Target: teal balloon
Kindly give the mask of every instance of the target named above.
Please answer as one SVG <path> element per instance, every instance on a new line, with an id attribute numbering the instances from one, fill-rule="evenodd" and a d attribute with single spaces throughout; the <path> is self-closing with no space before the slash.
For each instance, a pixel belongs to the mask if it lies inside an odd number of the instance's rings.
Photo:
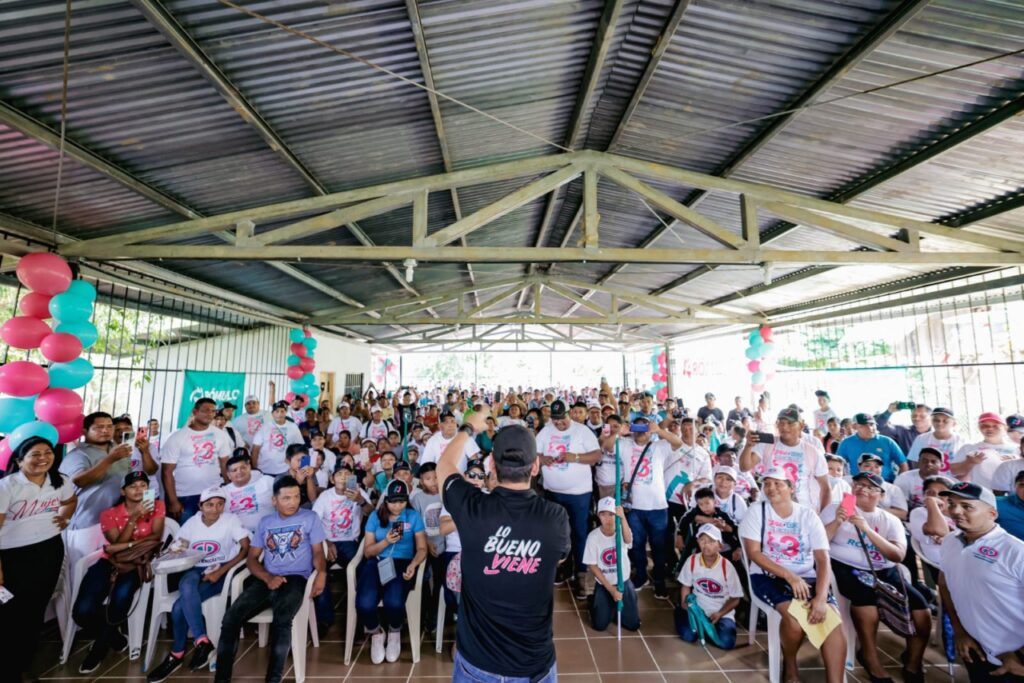
<path id="1" fill-rule="evenodd" d="M 299 365 L 301 360 L 298 356 L 293 354 L 289 355 L 286 361 L 286 365 L 289 366 Z"/>
<path id="2" fill-rule="evenodd" d="M 69 287 L 64 293 L 73 294 L 75 297 L 87 300 L 90 304 L 95 302 L 97 295 L 96 288 L 92 283 L 82 280 L 76 280 L 71 283 Z"/>
<path id="3" fill-rule="evenodd" d="M 774 344 L 770 342 L 766 342 L 761 345 L 761 353 L 766 356 L 771 354 L 774 350 Z"/>
<path id="4" fill-rule="evenodd" d="M 745 352 L 746 357 L 751 360 L 756 360 L 760 358 L 762 351 L 761 347 L 752 347 L 747 348 Z"/>
<path id="5" fill-rule="evenodd" d="M 49 312 L 53 318 L 63 323 L 88 321 L 92 315 L 93 309 L 92 302 L 74 294 L 64 292 L 53 297 L 49 304 Z"/>
<path id="6" fill-rule="evenodd" d="M 311 398 L 308 405 L 307 404 L 307 408 L 311 408 L 315 410 L 318 410 L 318 402 L 315 400 Z"/>
<path id="7" fill-rule="evenodd" d="M 46 422 L 35 420 L 23 424 L 11 431 L 8 439 L 9 445 L 12 451 L 17 449 L 21 443 L 30 438 L 37 436 L 45 439 L 55 446 L 58 442 L 59 436 L 56 427 Z"/>
<path id="8" fill-rule="evenodd" d="M 304 334 L 302 330 L 298 328 L 292 328 L 289 333 L 289 338 L 292 343 L 298 343 L 303 342 L 305 338 Z"/>
<path id="9" fill-rule="evenodd" d="M 310 349 L 307 349 L 307 357 L 310 358 L 315 358 L 315 354 L 314 350 Z"/>
<path id="10" fill-rule="evenodd" d="M 307 373 L 302 376 L 301 380 L 307 387 L 311 387 L 317 385 L 316 379 L 312 373 Z"/>
<path id="11" fill-rule="evenodd" d="M 290 386 L 292 392 L 298 394 L 303 394 L 310 388 L 301 380 L 292 380 Z"/>
<path id="12" fill-rule="evenodd" d="M 10 433 L 21 425 L 35 420 L 34 403 L 37 395 L 26 397 L 0 397 L 0 432 Z"/>
<path id="13" fill-rule="evenodd" d="M 311 387 L 306 393 L 310 398 L 314 398 L 320 395 L 321 391 L 319 386 L 315 385 Z"/>
<path id="14" fill-rule="evenodd" d="M 316 349 L 318 344 L 316 338 L 308 337 L 303 339 L 302 343 L 304 344 L 308 351 L 312 351 Z"/>
<path id="15" fill-rule="evenodd" d="M 750 333 L 748 339 L 749 345 L 753 347 L 759 346 L 763 341 L 760 334 L 759 330 L 755 330 Z"/>
<path id="16" fill-rule="evenodd" d="M 763 384 L 765 377 L 763 372 L 760 371 L 752 373 L 751 380 L 751 384 Z"/>
<path id="17" fill-rule="evenodd" d="M 67 363 L 55 363 L 50 365 L 48 371 L 50 380 L 49 387 L 54 388 L 78 389 L 86 385 L 92 378 L 94 374 L 94 368 L 91 362 L 85 358 L 81 357 Z"/>
<path id="18" fill-rule="evenodd" d="M 69 322 L 61 321 L 54 327 L 54 332 L 65 333 L 72 334 L 81 341 L 83 348 L 89 348 L 93 346 L 98 339 L 98 331 L 95 325 L 87 320 Z"/>

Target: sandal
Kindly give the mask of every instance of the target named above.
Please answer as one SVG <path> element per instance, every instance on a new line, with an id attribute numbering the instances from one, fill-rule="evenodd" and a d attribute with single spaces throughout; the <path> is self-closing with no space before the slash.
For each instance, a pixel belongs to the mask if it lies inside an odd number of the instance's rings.
<path id="1" fill-rule="evenodd" d="M 862 650 L 856 650 L 856 658 L 858 662 L 864 669 L 871 683 L 894 683 L 894 680 L 890 677 L 878 677 L 871 674 L 867 665 L 864 659 Z"/>

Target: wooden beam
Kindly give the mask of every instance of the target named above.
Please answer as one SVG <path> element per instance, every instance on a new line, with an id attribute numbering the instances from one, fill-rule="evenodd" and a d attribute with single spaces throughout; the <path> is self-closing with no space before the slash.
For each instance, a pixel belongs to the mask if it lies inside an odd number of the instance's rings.
<path id="1" fill-rule="evenodd" d="M 292 242 L 357 221 L 383 214 L 412 203 L 418 195 L 410 194 L 401 194 L 385 196 L 359 203 L 306 219 L 255 236 L 254 241 L 267 245 Z"/>
<path id="2" fill-rule="evenodd" d="M 597 248 L 599 244 L 598 230 L 599 216 L 597 208 L 597 193 L 598 177 L 596 171 L 588 168 L 584 175 L 584 186 L 583 199 L 584 215 L 583 219 L 584 229 L 584 238 L 583 247 L 588 248 Z"/>
<path id="3" fill-rule="evenodd" d="M 843 222 L 822 214 L 794 207 L 778 202 L 763 202 L 758 206 L 778 217 L 806 227 L 816 228 L 859 244 L 883 250 L 904 252 L 915 251 L 908 243 Z"/>
<path id="4" fill-rule="evenodd" d="M 723 245 L 733 249 L 739 249 L 745 244 L 741 238 L 713 220 L 678 202 L 662 192 L 648 185 L 611 165 L 602 169 L 601 173 L 614 183 L 639 195 L 676 218 Z"/>
<path id="5" fill-rule="evenodd" d="M 503 290 L 496 295 L 486 300 L 479 305 L 474 307 L 465 313 L 466 318 L 470 318 L 475 315 L 518 293 L 522 289 L 529 286 L 530 282 L 516 284 Z"/>
<path id="6" fill-rule="evenodd" d="M 381 325 L 386 324 L 401 324 L 409 326 L 420 324 L 463 325 L 483 324 L 570 325 L 580 324 L 593 325 L 616 325 L 624 323 L 637 324 L 687 324 L 716 325 L 720 324 L 735 325 L 734 321 L 699 318 L 648 317 L 604 318 L 592 317 L 565 318 L 558 316 L 546 316 L 521 315 L 513 317 L 503 316 L 481 317 L 452 317 L 426 318 L 421 321 L 385 317 L 378 321 L 367 321 L 363 323 L 347 322 L 348 327 L 363 324 Z M 330 324 L 329 320 L 319 324 Z"/>
<path id="7" fill-rule="evenodd" d="M 553 291 L 559 295 L 579 305 L 589 309 L 600 315 L 611 315 L 612 311 L 602 307 L 588 300 L 584 299 L 569 289 L 553 282 L 549 281 L 547 286 Z"/>
<path id="8" fill-rule="evenodd" d="M 760 244 L 759 221 L 758 223 L 757 207 L 755 203 L 751 198 L 744 194 L 740 196 L 741 220 L 741 233 L 748 246 L 752 248 L 758 248 Z"/>
<path id="9" fill-rule="evenodd" d="M 580 175 L 580 169 L 574 165 L 570 165 L 531 182 L 515 191 L 433 234 L 424 239 L 424 246 L 442 246 L 466 236 L 474 231 L 569 182 Z"/>
<path id="10" fill-rule="evenodd" d="M 428 192 L 422 191 L 415 196 L 413 208 L 412 243 L 415 246 L 422 245 L 427 234 L 428 224 Z"/>

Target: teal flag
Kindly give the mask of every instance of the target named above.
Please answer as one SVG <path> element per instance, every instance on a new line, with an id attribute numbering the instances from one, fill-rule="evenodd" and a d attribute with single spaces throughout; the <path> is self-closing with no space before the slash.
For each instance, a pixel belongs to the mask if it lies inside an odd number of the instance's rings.
<path id="1" fill-rule="evenodd" d="M 235 373 L 185 370 L 181 405 L 179 410 L 178 427 L 183 427 L 190 416 L 195 402 L 200 398 L 207 397 L 216 401 L 218 408 L 222 407 L 225 400 L 241 407 L 244 392 L 245 380 L 245 373 Z"/>

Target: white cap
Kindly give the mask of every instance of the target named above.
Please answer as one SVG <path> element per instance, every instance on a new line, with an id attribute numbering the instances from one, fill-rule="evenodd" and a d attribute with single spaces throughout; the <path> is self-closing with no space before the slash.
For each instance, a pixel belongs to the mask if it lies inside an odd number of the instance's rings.
<path id="1" fill-rule="evenodd" d="M 220 498 L 226 500 L 226 496 L 221 487 L 215 486 L 201 491 L 200 498 L 200 504 L 201 504 L 213 498 Z"/>
<path id="2" fill-rule="evenodd" d="M 770 467 L 764 474 L 762 478 L 767 479 L 769 478 L 793 483 L 793 481 L 782 467 Z"/>
<path id="3" fill-rule="evenodd" d="M 609 496 L 599 499 L 597 506 L 597 512 L 610 512 L 614 514 L 616 510 L 615 498 Z"/>
<path id="4" fill-rule="evenodd" d="M 719 528 L 709 523 L 707 524 L 703 524 L 698 530 L 697 535 L 707 535 L 721 543 L 723 540 L 722 534 Z"/>
<path id="5" fill-rule="evenodd" d="M 345 401 L 343 401 L 338 404 L 337 408 L 339 409 L 347 407 L 349 408 L 351 407 L 349 403 Z"/>
<path id="6" fill-rule="evenodd" d="M 731 466 L 723 465 L 718 465 L 713 470 L 713 475 L 724 474 L 728 475 L 732 478 L 734 482 L 738 480 L 738 474 L 735 468 Z"/>
<path id="7" fill-rule="evenodd" d="M 249 395 L 245 397 L 244 403 L 257 402 L 259 402 L 259 398 L 255 395 Z"/>
<path id="8" fill-rule="evenodd" d="M 377 412 L 381 412 L 381 409 L 379 405 L 375 405 L 371 406 L 370 411 L 372 413 Z"/>

